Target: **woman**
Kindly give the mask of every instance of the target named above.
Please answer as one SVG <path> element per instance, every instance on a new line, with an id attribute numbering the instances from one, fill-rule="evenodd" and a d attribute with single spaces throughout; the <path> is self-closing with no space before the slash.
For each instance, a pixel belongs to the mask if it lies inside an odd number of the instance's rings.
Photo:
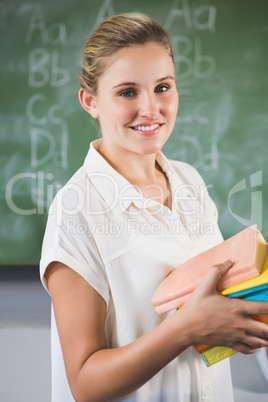
<path id="1" fill-rule="evenodd" d="M 93 142 L 83 165 L 59 193 L 51 207 L 42 251 L 41 268 L 42 281 L 52 297 L 52 393 L 54 402 L 123 400 L 128 401 L 217 401 L 233 401 L 230 371 L 228 359 L 210 368 L 206 367 L 192 345 L 198 343 L 230 346 L 243 353 L 253 353 L 260 347 L 268 345 L 268 327 L 251 319 L 250 314 L 268 313 L 267 303 L 230 300 L 216 293 L 217 280 L 232 266 L 231 260 L 211 268 L 201 284 L 180 310 L 161 317 L 157 317 L 150 300 L 155 290 L 164 277 L 188 258 L 217 244 L 222 241 L 216 218 L 216 210 L 198 173 L 188 164 L 167 160 L 160 150 L 171 134 L 176 118 L 178 102 L 172 51 L 167 34 L 157 22 L 141 14 L 124 14 L 107 19 L 92 33 L 86 44 L 80 80 L 79 98 L 82 106 L 99 124 L 103 139 Z"/>

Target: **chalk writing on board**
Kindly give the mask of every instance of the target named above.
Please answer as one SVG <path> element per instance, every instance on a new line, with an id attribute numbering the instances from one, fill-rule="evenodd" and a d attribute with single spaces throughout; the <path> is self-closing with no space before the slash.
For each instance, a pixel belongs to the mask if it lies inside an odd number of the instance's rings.
<path id="1" fill-rule="evenodd" d="M 54 167 L 64 170 L 68 170 L 68 127 L 64 120 L 62 106 L 58 103 L 52 103 L 48 95 L 43 91 L 47 88 L 55 89 L 63 87 L 69 83 L 70 79 L 70 74 L 67 68 L 60 65 L 60 47 L 66 45 L 67 41 L 67 31 L 65 23 L 46 24 L 45 16 L 41 5 L 38 4 L 32 7 L 30 20 L 25 39 L 25 44 L 30 47 L 29 54 L 28 84 L 30 88 L 39 91 L 32 94 L 28 100 L 26 107 L 26 115 L 30 123 L 30 142 L 31 168 L 39 170 L 38 172 L 29 177 L 27 172 L 22 173 L 22 176 L 16 177 L 15 182 L 10 184 L 11 188 L 20 180 L 30 179 L 31 196 L 34 204 L 38 206 L 27 213 L 44 213 L 45 208 L 48 208 L 59 186 L 57 180 L 44 186 L 44 182 L 51 180 L 54 175 L 50 172 L 46 173 L 41 171 L 41 169 L 52 163 Z M 33 46 L 36 42 L 39 46 Z M 12 207 L 14 211 L 14 205 Z"/>
<path id="2" fill-rule="evenodd" d="M 55 124 L 63 124 L 64 120 L 61 116 L 62 110 L 62 105 L 58 104 L 50 105 L 46 95 L 42 93 L 35 94 L 28 100 L 26 108 L 26 115 L 30 122 L 34 124 L 40 125 L 44 125 L 49 121 Z M 36 115 L 40 105 L 45 108 L 45 113 L 41 116 Z"/>
<path id="3" fill-rule="evenodd" d="M 61 146 L 59 150 L 56 149 L 56 145 L 57 143 L 55 137 L 48 131 L 41 128 L 31 128 L 31 167 L 39 167 L 46 164 L 52 160 L 55 166 L 67 169 L 68 167 L 67 149 L 68 141 L 68 134 L 66 125 L 62 125 L 62 131 L 60 134 L 60 144 Z M 38 148 L 39 142 L 42 143 L 42 150 L 44 147 L 44 141 L 46 144 L 46 149 L 41 156 L 38 152 Z"/>
<path id="4" fill-rule="evenodd" d="M 216 31 L 216 22 L 217 10 L 215 6 L 211 5 L 204 5 L 191 8 L 189 0 L 175 0 L 172 5 L 167 17 L 165 24 L 165 28 L 169 31 L 174 54 L 174 59 L 176 70 L 176 77 L 179 88 L 179 94 L 182 104 L 188 96 L 195 100 L 195 95 L 192 83 L 194 81 L 202 81 L 207 80 L 213 77 L 217 71 L 215 59 L 212 55 L 203 53 L 202 48 L 202 42 L 198 32 L 203 31 L 208 31 L 212 36 Z M 204 144 L 197 135 L 196 130 L 185 129 L 180 135 L 180 146 L 176 153 L 177 157 L 183 160 L 189 161 L 188 153 L 191 155 L 191 163 L 197 167 L 207 171 L 216 170 L 218 167 L 218 153 L 217 136 L 211 131 L 211 140 L 209 144 L 210 149 L 206 149 Z M 209 102 L 205 100 L 197 100 L 195 103 L 191 102 L 191 108 L 181 114 L 179 108 L 179 113 L 176 120 L 176 124 L 196 127 L 195 123 L 199 123 L 200 127 L 207 126 L 207 131 L 214 123 L 207 112 L 209 109 Z"/>
<path id="5" fill-rule="evenodd" d="M 194 40 L 188 37 L 176 35 L 177 36 L 172 36 L 172 44 L 175 56 L 176 73 L 179 80 L 183 80 L 189 78 L 203 79 L 211 77 L 215 73 L 216 69 L 216 63 L 214 58 L 210 55 L 206 55 L 202 54 L 201 41 L 200 37 L 195 37 Z"/>
<path id="6" fill-rule="evenodd" d="M 215 30 L 216 11 L 216 7 L 211 5 L 202 5 L 192 10 L 190 5 L 189 0 L 175 0 L 172 5 L 171 9 L 166 20 L 165 27 L 168 31 L 173 25 L 183 23 L 186 29 L 189 30 L 195 29 L 201 31 L 208 30 L 214 32 Z"/>
<path id="7" fill-rule="evenodd" d="M 56 45 L 67 44 L 67 34 L 66 25 L 63 23 L 54 23 L 47 26 L 46 23 L 44 14 L 41 5 L 36 4 L 33 9 L 29 25 L 25 39 L 25 44 L 31 44 L 35 35 L 39 35 L 40 38 L 43 44 L 49 44 Z"/>
<path id="8" fill-rule="evenodd" d="M 112 0 L 104 0 L 97 16 L 95 26 L 94 24 L 93 30 L 97 28 L 100 24 L 102 22 L 106 19 L 114 15 L 115 13 L 113 4 Z"/>
<path id="9" fill-rule="evenodd" d="M 28 82 L 30 87 L 40 88 L 49 85 L 52 87 L 60 87 L 66 85 L 70 80 L 70 75 L 67 69 L 59 66 L 59 53 L 57 50 L 53 50 L 51 53 L 44 48 L 38 48 L 32 50 L 29 55 L 29 77 Z"/>

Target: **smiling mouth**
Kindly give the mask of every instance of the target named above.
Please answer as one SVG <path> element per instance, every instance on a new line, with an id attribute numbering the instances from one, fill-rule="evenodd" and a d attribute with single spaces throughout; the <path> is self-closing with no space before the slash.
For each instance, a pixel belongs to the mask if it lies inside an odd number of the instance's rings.
<path id="1" fill-rule="evenodd" d="M 142 125 L 134 127 L 131 127 L 135 130 L 142 131 L 150 131 L 154 130 L 160 126 L 160 124 L 154 124 L 150 126 L 146 125 L 147 126 Z"/>
<path id="2" fill-rule="evenodd" d="M 139 132 L 143 134 L 153 134 L 157 133 L 162 126 L 164 124 L 156 123 L 155 124 L 149 125 L 140 125 L 131 127 L 132 130 Z"/>

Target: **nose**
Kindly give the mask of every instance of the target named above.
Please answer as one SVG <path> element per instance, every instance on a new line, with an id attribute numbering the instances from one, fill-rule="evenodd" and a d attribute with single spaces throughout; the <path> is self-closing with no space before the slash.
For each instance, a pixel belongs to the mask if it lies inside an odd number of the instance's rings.
<path id="1" fill-rule="evenodd" d="M 155 93 L 147 93 L 147 92 L 142 95 L 140 99 L 139 111 L 138 115 L 142 117 L 146 117 L 152 119 L 157 117 L 159 113 L 159 104 L 157 99 L 156 98 Z"/>

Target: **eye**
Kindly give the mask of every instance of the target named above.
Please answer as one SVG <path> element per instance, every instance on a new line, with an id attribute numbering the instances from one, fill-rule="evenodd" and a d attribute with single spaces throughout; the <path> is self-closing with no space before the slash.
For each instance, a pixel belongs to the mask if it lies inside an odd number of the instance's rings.
<path id="1" fill-rule="evenodd" d="M 119 96 L 124 97 L 131 97 L 136 95 L 135 91 L 132 89 L 128 89 L 121 91 L 119 94 Z"/>
<path id="2" fill-rule="evenodd" d="M 165 84 L 160 84 L 162 85 L 159 85 L 156 87 L 154 92 L 165 92 L 170 88 L 169 85 Z"/>

